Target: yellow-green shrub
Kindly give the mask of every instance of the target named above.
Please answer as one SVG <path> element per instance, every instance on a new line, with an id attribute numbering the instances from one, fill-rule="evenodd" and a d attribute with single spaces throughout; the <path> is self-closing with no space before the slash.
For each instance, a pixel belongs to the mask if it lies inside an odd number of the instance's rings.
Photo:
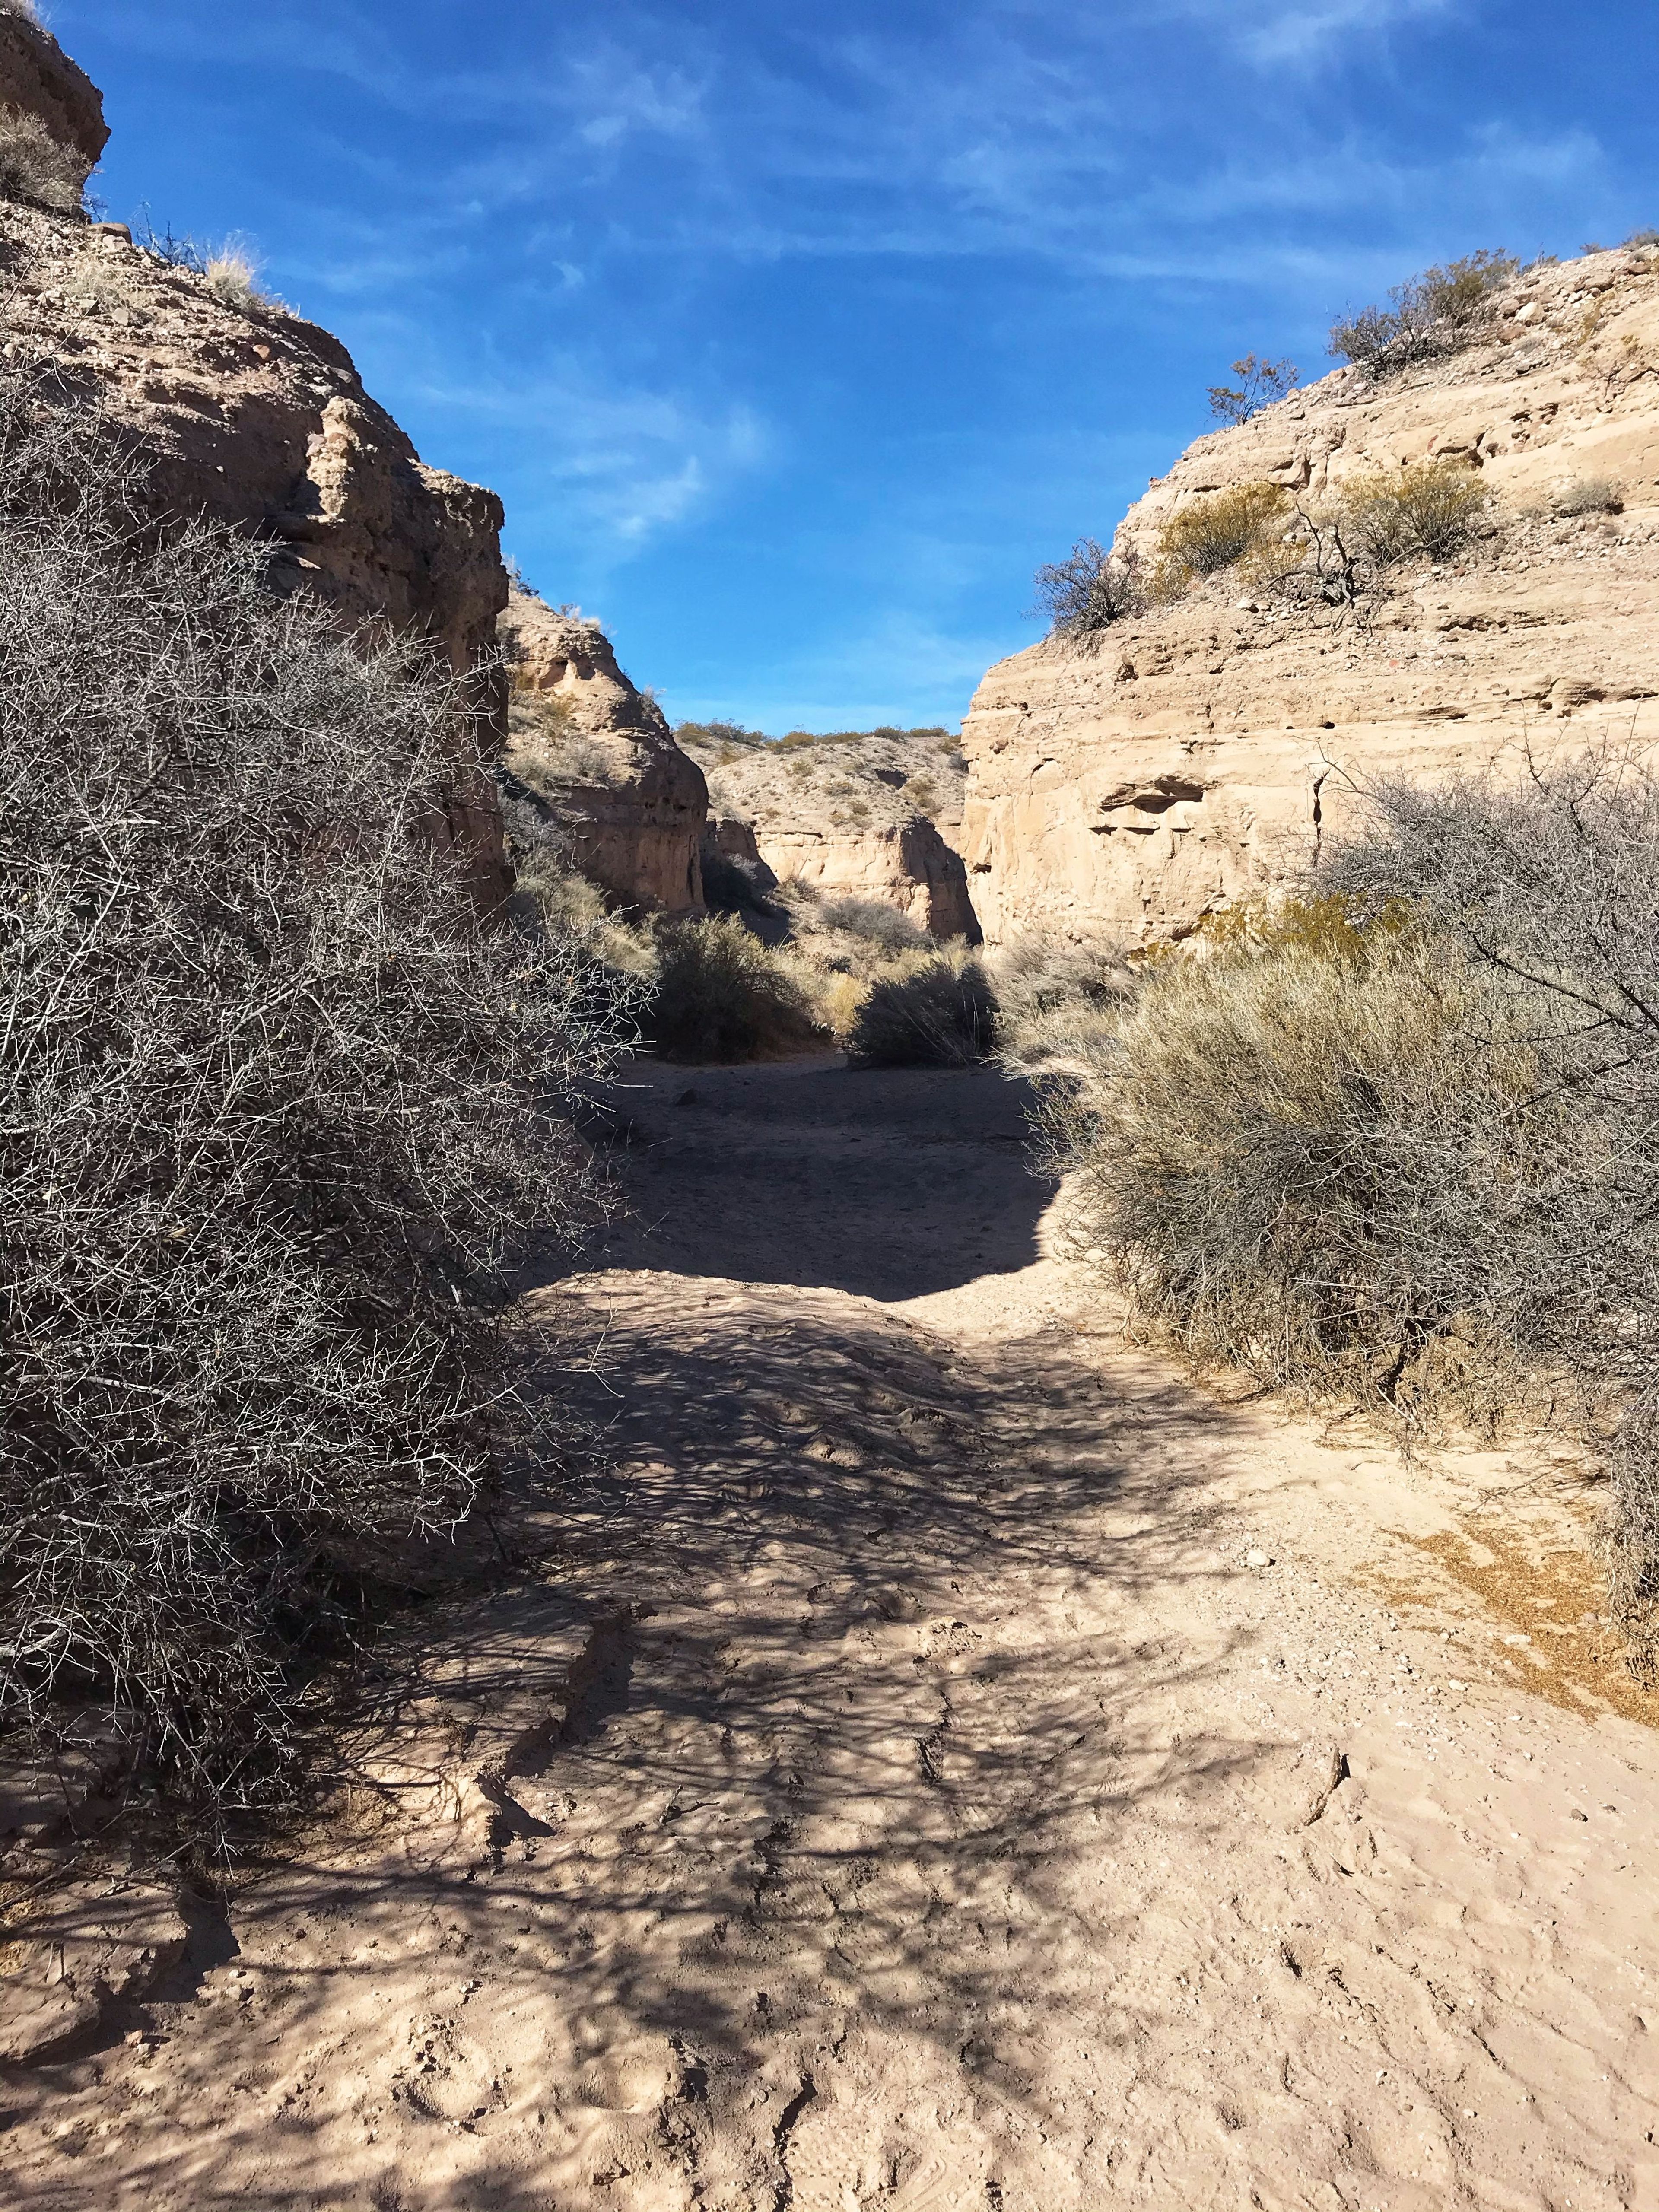
<path id="1" fill-rule="evenodd" d="M 1196 581 L 1236 562 L 1282 532 L 1288 507 L 1288 495 L 1281 486 L 1257 481 L 1198 496 L 1177 508 L 1159 532 L 1153 578 L 1153 595 L 1165 599 L 1180 596 Z"/>

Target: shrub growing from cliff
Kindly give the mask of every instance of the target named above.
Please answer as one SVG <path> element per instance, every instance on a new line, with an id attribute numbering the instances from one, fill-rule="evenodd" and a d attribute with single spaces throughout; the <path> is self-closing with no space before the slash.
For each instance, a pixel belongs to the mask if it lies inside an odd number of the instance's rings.
<path id="1" fill-rule="evenodd" d="M 1211 413 L 1226 425 L 1236 427 L 1248 422 L 1267 407 L 1285 398 L 1298 384 L 1298 370 L 1287 357 L 1276 362 L 1261 359 L 1252 352 L 1231 365 L 1237 385 L 1208 387 Z"/>
<path id="2" fill-rule="evenodd" d="M 1145 602 L 1133 560 L 1114 555 L 1091 538 L 1078 541 L 1066 562 L 1042 565 L 1036 573 L 1036 605 L 1033 611 L 1048 617 L 1051 635 L 1081 641 L 1099 635 L 1115 623 L 1139 611 Z"/>
<path id="3" fill-rule="evenodd" d="M 73 150 L 57 142 L 38 116 L 14 106 L 0 106 L 0 199 L 26 202 L 59 214 L 79 214 L 82 202 L 82 165 Z"/>
<path id="4" fill-rule="evenodd" d="M 1478 331 L 1493 295 L 1518 272 L 1519 262 L 1499 249 L 1483 249 L 1446 264 L 1433 266 L 1390 290 L 1389 307 L 1370 306 L 1332 326 L 1329 341 L 1330 353 L 1381 377 L 1454 350 L 1470 341 Z"/>
<path id="5" fill-rule="evenodd" d="M 1289 511 L 1288 495 L 1281 486 L 1258 481 L 1197 496 L 1178 507 L 1159 530 L 1152 587 L 1156 598 L 1176 599 L 1203 578 L 1236 563 L 1282 533 Z"/>
<path id="6" fill-rule="evenodd" d="M 407 1547 L 461 1520 L 514 1437 L 501 1269 L 520 1242 L 575 1233 L 592 1199 L 586 1157 L 557 1114 L 564 1087 L 604 1066 L 616 1024 L 581 942 L 528 918 L 481 918 L 444 824 L 480 782 L 465 690 L 420 644 L 393 639 L 354 647 L 314 601 L 270 595 L 259 548 L 200 524 L 158 538 L 134 520 L 102 427 L 9 374 L 0 379 L 0 1718 L 46 1726 L 59 1694 L 100 1702 L 152 1773 L 180 1798 L 232 1808 L 280 1789 L 291 1764 L 301 1675 L 368 1590 L 407 1571 Z"/>
<path id="7" fill-rule="evenodd" d="M 1490 495 L 1485 483 L 1466 466 L 1450 459 L 1429 459 L 1408 466 L 1397 473 L 1380 474 L 1345 487 L 1342 504 L 1353 542 L 1380 568 L 1414 557 L 1444 560 L 1468 543 L 1488 504 Z"/>

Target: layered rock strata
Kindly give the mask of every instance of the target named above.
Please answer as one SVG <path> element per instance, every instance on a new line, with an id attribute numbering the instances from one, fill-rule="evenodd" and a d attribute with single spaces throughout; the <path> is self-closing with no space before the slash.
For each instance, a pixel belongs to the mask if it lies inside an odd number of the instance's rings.
<path id="1" fill-rule="evenodd" d="M 994 941 L 1035 930 L 1146 939 L 1188 934 L 1208 912 L 1268 888 L 1316 860 L 1322 840 L 1351 821 L 1366 784 L 1385 776 L 1434 781 L 1461 769 L 1519 768 L 1528 750 L 1575 750 L 1603 739 L 1659 743 L 1659 252 L 1638 248 L 1533 268 L 1505 289 L 1476 342 L 1454 356 L 1382 382 L 1344 368 L 1237 428 L 1199 439 L 1126 517 L 1117 544 L 1152 562 L 1164 523 L 1199 495 L 1266 479 L 1314 503 L 1352 482 L 1438 456 L 1468 471 L 1492 492 L 1484 532 L 1459 558 L 1404 570 L 1353 612 L 1298 611 L 1221 574 L 1172 605 L 1115 625 L 1091 646 L 1049 640 L 993 667 L 977 690 L 963 736 L 969 766 L 964 841 L 975 907 Z"/>
<path id="2" fill-rule="evenodd" d="M 515 589 L 498 628 L 512 687 L 507 765 L 548 818 L 562 825 L 575 867 L 622 904 L 679 915 L 702 905 L 701 850 L 708 807 L 703 773 L 678 746 L 662 710 L 622 672 L 610 641 L 597 623 L 550 607 L 532 594 Z"/>
<path id="3" fill-rule="evenodd" d="M 980 933 L 957 839 L 962 817 L 963 763 L 949 739 L 873 733 L 854 740 L 823 739 L 810 744 L 744 747 L 704 755 L 712 802 L 720 815 L 751 826 L 757 855 L 781 879 L 795 876 L 832 896 L 868 899 L 894 907 L 937 937 L 978 940 Z"/>

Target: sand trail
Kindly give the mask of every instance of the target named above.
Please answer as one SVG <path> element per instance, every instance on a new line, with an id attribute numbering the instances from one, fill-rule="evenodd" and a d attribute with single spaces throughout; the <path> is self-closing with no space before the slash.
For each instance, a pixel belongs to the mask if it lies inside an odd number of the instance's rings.
<path id="1" fill-rule="evenodd" d="M 865 1077 L 799 1066 L 692 1077 L 641 1070 L 629 1158 L 637 1218 L 593 1272 L 529 1301 L 609 1440 L 606 1468 L 554 1502 L 545 1565 L 427 1626 L 332 1821 L 202 1926 L 177 1979 L 87 2049 L 7 2084 L 4 2191 L 19 2203 L 725 2212 L 1073 2212 L 1103 2207 L 1659 2207 L 1659 1942 L 1652 1901 L 1659 1735 L 1606 1699 L 1603 1654 L 1559 1565 L 1583 1553 L 1571 1470 L 1473 1452 L 1406 1467 L 1378 1441 L 1212 1398 L 1121 1342 L 1086 1279 L 1049 1252 L 1053 1194 L 1025 1166 L 1016 1097 L 993 1076 Z M 1556 1568 L 1522 1629 L 1494 1588 L 1483 1533 Z"/>

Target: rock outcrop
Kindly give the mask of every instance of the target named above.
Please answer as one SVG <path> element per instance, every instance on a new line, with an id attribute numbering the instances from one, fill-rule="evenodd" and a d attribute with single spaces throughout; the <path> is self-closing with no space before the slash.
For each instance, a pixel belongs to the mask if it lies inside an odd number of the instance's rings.
<path id="1" fill-rule="evenodd" d="M 10 108 L 36 117 L 56 143 L 76 156 L 82 186 L 100 158 L 110 135 L 104 116 L 101 94 L 84 71 L 65 54 L 54 38 L 30 14 L 15 6 L 0 6 L 0 108 Z"/>
<path id="2" fill-rule="evenodd" d="M 1200 438 L 1129 513 L 1116 542 L 1152 559 L 1162 525 L 1194 495 L 1265 479 L 1316 500 L 1350 480 L 1438 456 L 1476 473 L 1492 493 L 1488 532 L 1458 558 L 1403 571 L 1355 614 L 1291 609 L 1223 573 L 1174 605 L 1111 626 L 1093 646 L 1048 640 L 995 666 L 979 686 L 963 733 L 969 765 L 964 847 L 975 908 L 994 942 L 1032 929 L 1141 939 L 1184 935 L 1209 911 L 1265 889 L 1316 859 L 1322 838 L 1352 817 L 1357 787 L 1387 775 L 1432 781 L 1460 769 L 1522 761 L 1524 746 L 1577 749 L 1604 736 L 1659 743 L 1659 252 L 1637 247 L 1531 269 L 1504 289 L 1474 344 L 1385 382 L 1345 368 L 1234 428 Z"/>
<path id="3" fill-rule="evenodd" d="M 512 683 L 507 766 L 546 815 L 563 827 L 576 868 L 621 903 L 678 915 L 702 907 L 701 848 L 708 808 L 703 773 L 677 744 L 662 710 L 622 672 L 610 641 L 598 624 L 550 606 L 532 594 L 515 589 L 498 629 Z"/>
<path id="4" fill-rule="evenodd" d="M 981 937 L 957 840 L 960 828 L 964 765 L 948 736 L 876 733 L 856 738 L 820 739 L 811 744 L 701 748 L 715 811 L 730 821 L 750 824 L 757 856 L 781 879 L 796 876 L 831 895 L 874 900 L 893 907 L 939 939 Z"/>

